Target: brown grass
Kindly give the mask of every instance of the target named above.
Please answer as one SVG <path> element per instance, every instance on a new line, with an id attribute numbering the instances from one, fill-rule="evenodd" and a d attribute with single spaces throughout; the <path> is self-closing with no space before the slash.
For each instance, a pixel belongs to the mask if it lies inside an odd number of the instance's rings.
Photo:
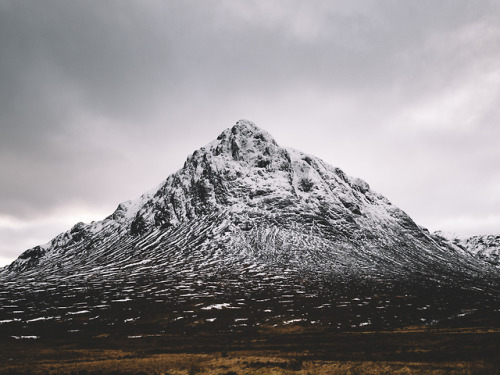
<path id="1" fill-rule="evenodd" d="M 226 341 L 227 345 L 225 349 L 210 347 L 210 344 L 200 348 L 199 344 L 205 337 L 180 338 L 188 341 L 179 346 L 182 341 L 174 341 L 175 337 L 138 340 L 102 338 L 85 342 L 49 341 L 42 342 L 15 340 L 0 342 L 0 374 L 77 374 L 81 375 L 98 374 L 207 374 L 228 375 L 281 374 L 290 375 L 357 374 L 500 374 L 500 364 L 498 354 L 500 333 L 496 330 L 484 329 L 461 329 L 423 330 L 419 328 L 403 330 L 405 331 L 331 334 L 325 333 L 315 336 L 295 330 L 264 335 L 258 340 L 247 340 L 246 347 Z"/>
<path id="2" fill-rule="evenodd" d="M 298 361 L 285 356 L 238 352 L 230 353 L 226 356 L 202 354 L 158 354 L 145 357 L 135 357 L 131 354 L 117 351 L 106 351 L 98 353 L 81 351 L 81 359 L 73 360 L 41 361 L 37 363 L 10 364 L 2 368 L 0 372 L 5 373 L 48 374 L 107 374 L 111 373 L 191 375 L 198 374 L 216 375 L 255 374 L 317 375 L 338 374 L 471 374 L 497 374 L 496 368 L 481 361 L 470 362 L 438 363 L 350 361 Z"/>

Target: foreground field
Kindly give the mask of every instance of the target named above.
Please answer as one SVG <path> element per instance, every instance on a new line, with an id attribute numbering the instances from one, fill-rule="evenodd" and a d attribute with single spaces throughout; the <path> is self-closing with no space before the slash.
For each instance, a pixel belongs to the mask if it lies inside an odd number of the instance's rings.
<path id="1" fill-rule="evenodd" d="M 263 330 L 253 337 L 208 335 L 195 337 L 177 336 L 165 336 L 136 338 L 98 337 L 77 342 L 21 339 L 5 340 L 0 343 L 0 374 L 129 374 L 281 374 L 500 374 L 500 361 L 498 354 L 500 347 L 500 330 L 476 329 L 410 329 L 382 332 L 348 333 L 330 333 L 300 330 L 291 328 L 285 331 Z"/>

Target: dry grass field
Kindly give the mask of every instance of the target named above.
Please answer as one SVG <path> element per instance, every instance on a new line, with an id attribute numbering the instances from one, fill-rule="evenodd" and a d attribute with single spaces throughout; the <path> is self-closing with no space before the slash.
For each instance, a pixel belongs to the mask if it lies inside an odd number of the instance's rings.
<path id="1" fill-rule="evenodd" d="M 77 342 L 28 340 L 5 340 L 0 343 L 0 374 L 193 374 L 239 375 L 244 374 L 385 374 L 500 374 L 500 330 L 476 329 L 408 329 L 396 331 L 353 333 L 329 333 L 290 329 L 286 331 L 262 330 L 260 336 L 251 338 L 214 336 L 186 337 L 168 336 L 131 339 L 100 337 Z"/>

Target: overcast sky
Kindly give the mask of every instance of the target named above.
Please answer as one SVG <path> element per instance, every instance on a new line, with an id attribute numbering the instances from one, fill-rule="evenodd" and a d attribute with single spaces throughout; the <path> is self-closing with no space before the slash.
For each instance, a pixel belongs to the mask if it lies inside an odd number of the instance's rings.
<path id="1" fill-rule="evenodd" d="M 181 167 L 187 155 L 216 138 L 218 134 L 241 118 L 248 118 L 272 134 L 280 145 L 289 146 L 317 156 L 366 182 L 409 214 L 421 226 L 464 234 L 500 233 L 500 1 L 344 1 L 262 0 L 134 1 L 0 0 L 0 265 L 8 263 L 29 247 L 45 243 L 77 222 L 103 219 L 122 201 L 138 197 Z"/>

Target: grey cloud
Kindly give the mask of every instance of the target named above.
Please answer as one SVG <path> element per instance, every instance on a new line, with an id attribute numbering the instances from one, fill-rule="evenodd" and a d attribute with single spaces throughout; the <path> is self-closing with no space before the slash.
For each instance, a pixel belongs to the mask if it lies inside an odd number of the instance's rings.
<path id="1" fill-rule="evenodd" d="M 243 116 L 268 129 L 282 143 L 314 153 L 367 180 L 418 218 L 430 217 L 431 210 L 457 214 L 461 208 L 475 214 L 495 212 L 500 208 L 490 193 L 474 194 L 498 179 L 495 167 L 499 157 L 494 139 L 498 139 L 498 80 L 500 5 L 497 1 L 350 2 L 340 1 L 197 1 L 95 1 L 73 2 L 58 0 L 26 1 L 0 1 L 0 175 L 0 214 L 27 220 L 56 212 L 58 207 L 79 201 L 94 207 L 109 207 L 141 193 L 181 166 L 185 156 Z M 441 112 L 453 115 L 455 107 L 473 116 L 474 124 L 468 133 L 458 128 L 464 116 L 455 114 L 456 130 L 441 119 Z M 434 114 L 426 128 L 417 126 L 420 114 L 428 115 L 432 103 Z M 467 97 L 456 106 L 452 95 L 461 90 L 477 99 Z M 474 195 L 468 203 L 456 204 L 464 195 Z M 433 193 L 436 197 L 432 204 L 426 202 Z M 413 174 L 422 174 L 416 183 Z M 467 183 L 458 183 L 469 175 Z"/>

